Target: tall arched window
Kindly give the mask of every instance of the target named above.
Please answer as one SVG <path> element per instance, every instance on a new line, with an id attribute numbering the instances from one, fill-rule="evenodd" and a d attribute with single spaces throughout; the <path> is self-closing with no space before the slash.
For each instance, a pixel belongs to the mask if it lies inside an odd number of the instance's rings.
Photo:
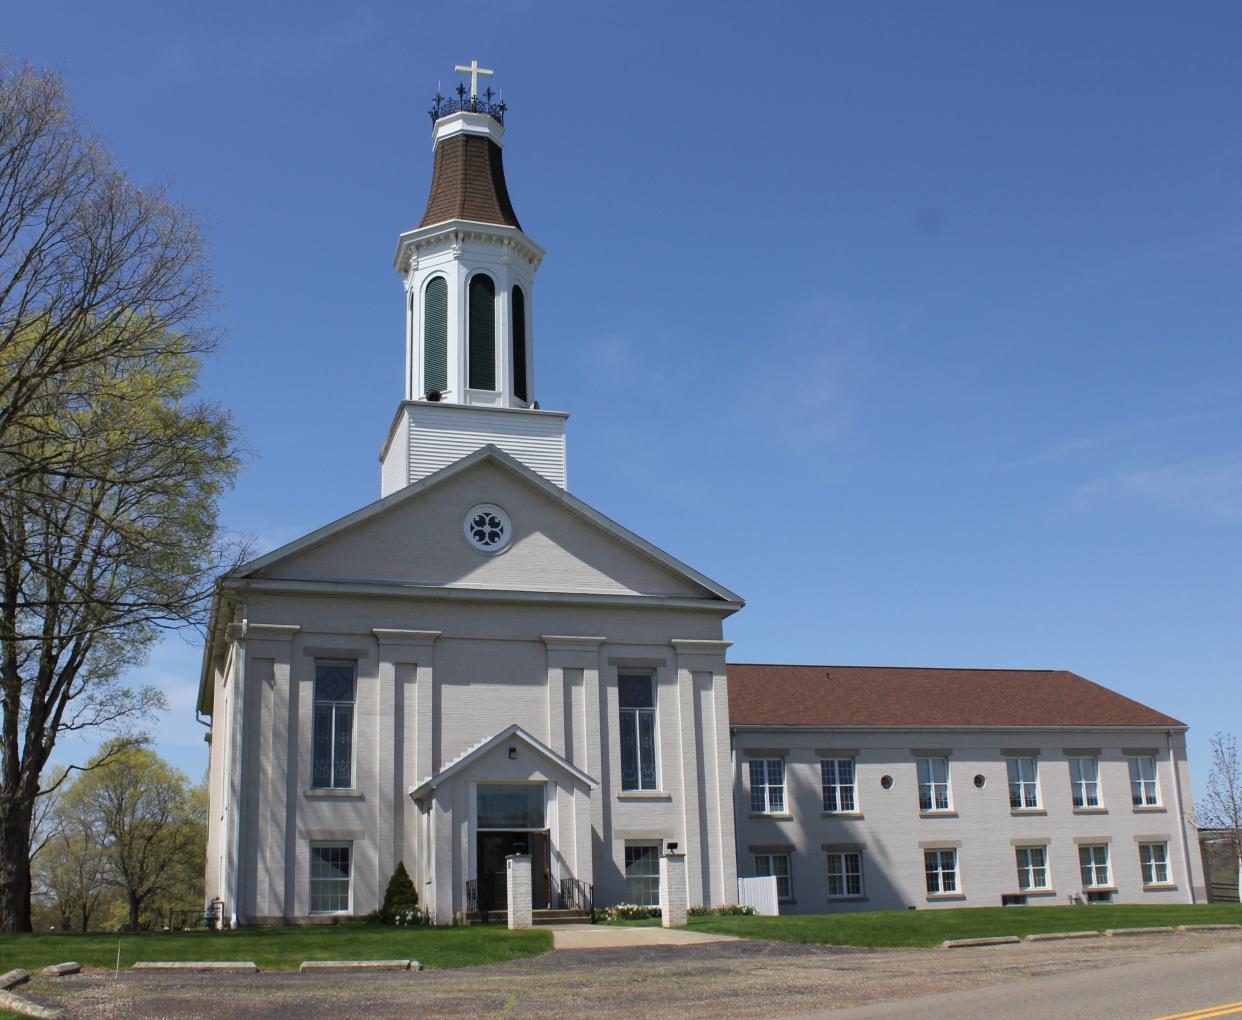
<path id="1" fill-rule="evenodd" d="M 512 354 L 511 359 L 514 395 L 524 401 L 528 401 L 527 363 L 526 352 L 526 311 L 523 291 L 515 285 L 512 290 Z"/>
<path id="2" fill-rule="evenodd" d="M 447 283 L 444 277 L 435 277 L 427 285 L 424 292 L 424 315 L 423 362 L 424 392 L 447 390 Z"/>
<path id="3" fill-rule="evenodd" d="M 469 386 L 474 389 L 495 390 L 495 286 L 493 280 L 485 274 L 477 274 L 470 280 L 468 301 L 469 329 Z"/>

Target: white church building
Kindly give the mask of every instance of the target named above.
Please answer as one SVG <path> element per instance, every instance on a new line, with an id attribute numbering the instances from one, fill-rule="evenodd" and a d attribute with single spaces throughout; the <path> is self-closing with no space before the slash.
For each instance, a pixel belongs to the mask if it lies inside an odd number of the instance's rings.
<path id="1" fill-rule="evenodd" d="M 220 578 L 204 654 L 198 708 L 211 719 L 206 895 L 232 924 L 305 922 L 374 911 L 398 862 L 404 862 L 433 921 L 443 925 L 505 907 L 507 857 L 530 856 L 532 909 L 578 911 L 619 902 L 658 903 L 660 857 L 681 853 L 690 904 L 736 903 L 739 876 L 775 875 L 784 912 L 1095 900 L 1185 902 L 1203 898 L 1203 867 L 1186 809 L 1192 800 L 1183 724 L 1069 673 L 726 665 L 725 619 L 743 607 L 741 597 L 569 494 L 565 412 L 541 409 L 535 398 L 534 283 L 544 252 L 521 228 L 508 194 L 502 164 L 505 107 L 478 93 L 473 72 L 470 89 L 435 102 L 431 191 L 420 225 L 400 235 L 395 258 L 406 305 L 404 393 L 380 452 L 381 498 Z"/>

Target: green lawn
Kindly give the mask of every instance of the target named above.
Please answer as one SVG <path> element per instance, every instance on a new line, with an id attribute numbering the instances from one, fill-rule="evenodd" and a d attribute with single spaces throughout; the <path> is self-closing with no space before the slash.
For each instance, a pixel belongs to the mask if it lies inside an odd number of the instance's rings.
<path id="1" fill-rule="evenodd" d="M 1115 928 L 1212 923 L 1242 923 L 1242 907 L 1237 904 L 1190 905 L 1123 905 L 967 908 L 772 917 L 690 917 L 689 928 L 759 940 L 870 947 L 932 947 L 947 939 Z"/>
<path id="2" fill-rule="evenodd" d="M 38 934 L 0 935 L 0 973 L 16 967 L 35 973 L 49 964 L 72 960 L 91 967 L 114 968 L 119 941 L 122 970 L 139 961 L 214 960 L 254 961 L 262 970 L 296 969 L 303 960 L 419 959 L 426 968 L 463 967 L 537 955 L 552 949 L 551 933 L 539 930 L 513 932 L 497 927 L 399 929 L 357 925 L 273 927 L 220 932 L 198 931 L 173 934 Z"/>

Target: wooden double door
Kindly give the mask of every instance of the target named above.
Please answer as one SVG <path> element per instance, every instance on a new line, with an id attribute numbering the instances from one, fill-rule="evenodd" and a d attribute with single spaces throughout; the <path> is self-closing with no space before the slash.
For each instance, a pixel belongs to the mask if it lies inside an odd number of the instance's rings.
<path id="1" fill-rule="evenodd" d="M 539 831 L 517 830 L 489 830 L 477 833 L 477 867 L 479 906 L 482 911 L 497 911 L 507 909 L 508 896 L 507 887 L 506 857 L 516 854 L 527 854 L 531 857 L 532 877 L 532 909 L 544 909 L 551 905 L 550 843 L 548 830 Z"/>

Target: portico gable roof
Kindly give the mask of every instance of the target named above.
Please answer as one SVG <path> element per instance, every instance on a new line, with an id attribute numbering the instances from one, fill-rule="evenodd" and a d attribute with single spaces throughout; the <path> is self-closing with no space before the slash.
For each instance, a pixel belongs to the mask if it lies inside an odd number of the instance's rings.
<path id="1" fill-rule="evenodd" d="M 513 724 L 490 738 L 474 746 L 455 759 L 439 772 L 426 778 L 419 784 L 410 788 L 409 794 L 413 799 L 418 800 L 433 791 L 454 775 L 501 744 L 513 739 L 521 740 L 537 753 L 569 773 L 592 790 L 598 787 L 599 783 L 568 760 L 537 739 L 517 724 Z"/>

